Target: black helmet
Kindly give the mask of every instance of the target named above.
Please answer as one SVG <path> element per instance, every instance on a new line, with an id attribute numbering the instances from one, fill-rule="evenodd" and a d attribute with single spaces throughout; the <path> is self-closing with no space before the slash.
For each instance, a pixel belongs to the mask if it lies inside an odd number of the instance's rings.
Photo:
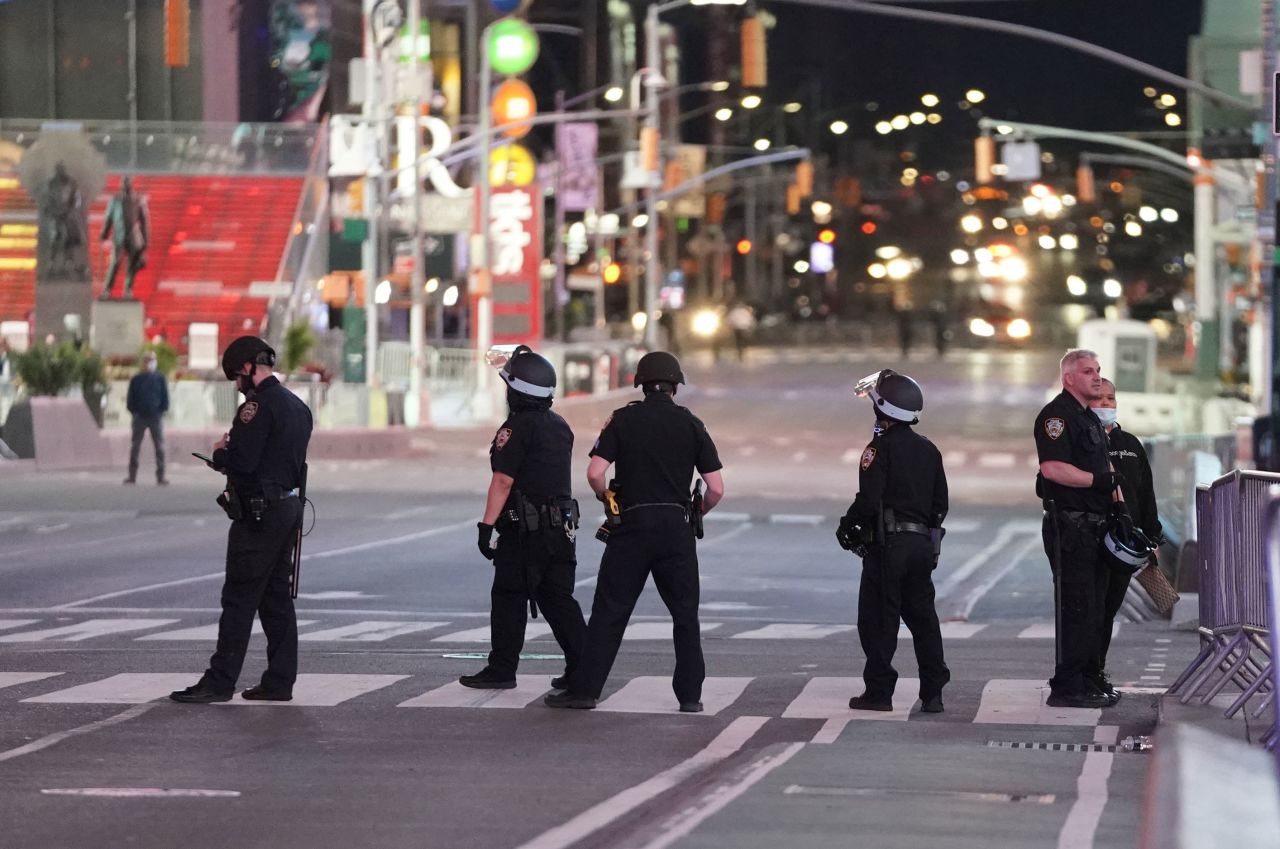
<path id="1" fill-rule="evenodd" d="M 556 374 L 553 365 L 545 358 L 533 352 L 529 347 L 522 345 L 515 349 L 502 367 L 499 373 L 503 381 L 514 391 L 533 398 L 548 399 L 553 397 L 556 384 Z"/>
<path id="2" fill-rule="evenodd" d="M 1103 560 L 1112 568 L 1124 574 L 1131 575 L 1136 574 L 1146 565 L 1154 548 L 1151 541 L 1141 529 L 1134 526 L 1131 518 L 1126 508 L 1118 505 L 1111 510 L 1104 527 L 1104 535 L 1102 541 Z"/>
<path id="3" fill-rule="evenodd" d="M 666 382 L 673 385 L 683 384 L 685 380 L 678 359 L 673 355 L 664 351 L 655 351 L 646 354 L 639 360 L 634 378 L 633 385 L 638 387 L 651 382 Z"/>
<path id="4" fill-rule="evenodd" d="M 222 368 L 227 379 L 235 379 L 237 372 L 246 363 L 252 363 L 258 365 L 274 366 L 276 359 L 275 351 L 261 338 L 254 336 L 242 336 L 231 342 L 224 351 L 222 358 Z"/>
<path id="5" fill-rule="evenodd" d="M 916 424 L 923 409 L 923 394 L 919 384 L 909 377 L 895 372 L 888 368 L 864 378 L 855 385 L 854 392 L 859 397 L 870 397 L 878 415 L 896 421 L 909 424 Z"/>

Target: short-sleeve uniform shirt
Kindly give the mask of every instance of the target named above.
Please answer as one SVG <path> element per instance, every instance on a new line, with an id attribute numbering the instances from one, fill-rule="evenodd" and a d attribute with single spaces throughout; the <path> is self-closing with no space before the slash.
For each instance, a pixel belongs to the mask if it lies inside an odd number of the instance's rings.
<path id="1" fill-rule="evenodd" d="M 1080 404 L 1074 397 L 1064 390 L 1044 407 L 1036 418 L 1034 432 L 1039 463 L 1050 461 L 1064 462 L 1091 473 L 1101 474 L 1110 471 L 1108 455 L 1108 439 L 1102 424 L 1089 408 Z M 1111 502 L 1110 494 L 1085 488 L 1069 487 L 1058 484 L 1041 477 L 1039 482 L 1046 501 L 1052 499 L 1059 510 L 1081 511 L 1100 514 L 1106 513 Z"/>
<path id="2" fill-rule="evenodd" d="M 491 470 L 514 478 L 514 488 L 532 500 L 539 501 L 570 496 L 573 432 L 563 418 L 549 409 L 514 411 L 497 431 L 490 447 Z"/>
<path id="3" fill-rule="evenodd" d="M 656 391 L 645 398 L 615 411 L 606 423 L 590 454 L 615 464 L 618 496 L 623 508 L 639 504 L 687 504 L 694 471 L 704 474 L 720 470 L 722 466 L 716 447 L 704 424 L 688 409 L 675 403 L 671 396 Z"/>

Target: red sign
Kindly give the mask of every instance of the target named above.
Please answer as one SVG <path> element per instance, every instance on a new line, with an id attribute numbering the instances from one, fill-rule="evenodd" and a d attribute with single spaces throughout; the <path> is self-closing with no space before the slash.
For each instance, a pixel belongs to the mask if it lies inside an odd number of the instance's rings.
<path id="1" fill-rule="evenodd" d="M 536 183 L 527 186 L 495 188 L 491 190 L 489 235 L 490 267 L 492 286 L 493 342 L 497 344 L 527 344 L 536 348 L 542 340 L 542 287 L 540 270 L 543 254 L 542 221 L 542 191 Z M 475 336 L 477 316 L 473 310 L 472 331 Z"/>

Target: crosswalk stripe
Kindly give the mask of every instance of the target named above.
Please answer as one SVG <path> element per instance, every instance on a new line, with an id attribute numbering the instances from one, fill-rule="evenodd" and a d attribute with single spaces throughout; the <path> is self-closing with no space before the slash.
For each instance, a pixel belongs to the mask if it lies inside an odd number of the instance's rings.
<path id="1" fill-rule="evenodd" d="M 71 641 L 81 641 L 105 635 L 142 630 L 168 625 L 180 621 L 176 619 L 91 619 L 75 624 L 39 630 L 0 635 L 0 642 Z"/>
<path id="2" fill-rule="evenodd" d="M 331 707 L 390 685 L 410 677 L 406 675 L 376 674 L 338 674 L 311 673 L 299 674 L 293 688 L 293 699 L 288 702 L 248 701 L 237 695 L 232 701 L 224 704 L 236 706 L 280 706 Z"/>
<path id="3" fill-rule="evenodd" d="M 139 704 L 151 701 L 195 683 L 200 675 L 187 672 L 174 673 L 120 673 L 107 678 L 25 699 L 24 703 L 92 704 Z"/>
<path id="4" fill-rule="evenodd" d="M 399 707 L 467 708 L 495 708 L 516 709 L 525 707 L 540 698 L 551 690 L 550 677 L 521 675 L 517 679 L 517 686 L 512 689 L 473 689 L 465 687 L 455 681 L 398 704 Z"/>
<path id="5" fill-rule="evenodd" d="M 940 622 L 941 635 L 944 639 L 951 640 L 969 639 L 986 628 L 987 624 L 982 624 L 954 621 Z"/>
<path id="6" fill-rule="evenodd" d="M 488 643 L 490 639 L 490 629 L 488 625 L 481 627 L 468 629 L 433 638 L 432 642 L 445 643 L 462 643 L 469 642 Z M 537 623 L 531 622 L 526 625 L 525 636 L 526 641 L 537 639 L 551 634 L 550 626 L 544 623 Z"/>
<path id="7" fill-rule="evenodd" d="M 1008 679 L 993 679 L 988 681 L 984 687 L 978 711 L 973 721 L 977 724 L 1073 725 L 1088 726 L 1096 725 L 1101 716 L 1100 709 L 1058 708 L 1049 707 L 1044 703 L 1050 689 L 1042 680 Z"/>
<path id="8" fill-rule="evenodd" d="M 58 672 L 0 672 L 0 688 L 10 687 L 54 677 L 64 673 Z"/>
<path id="9" fill-rule="evenodd" d="M 598 704 L 597 711 L 633 713 L 678 713 L 679 704 L 672 690 L 671 678 L 663 676 L 641 676 L 632 679 L 617 691 Z M 730 705 L 738 698 L 753 679 L 749 677 L 708 677 L 704 680 L 702 690 L 703 716 L 713 716 Z"/>
<path id="10" fill-rule="evenodd" d="M 906 721 L 914 704 L 919 687 L 919 680 L 911 678 L 898 678 L 893 710 L 886 712 L 851 710 L 848 706 L 849 698 L 865 691 L 861 677 L 814 677 L 809 680 L 803 690 L 784 710 L 782 718 L 817 719 L 841 719 Z"/>
<path id="11" fill-rule="evenodd" d="M 377 642 L 384 641 L 397 636 L 424 631 L 447 625 L 447 622 L 374 621 L 363 621 L 349 625 L 304 633 L 299 635 L 300 641 L 344 641 Z"/>
<path id="12" fill-rule="evenodd" d="M 35 619 L 0 619 L 0 630 L 6 630 L 37 623 L 41 620 Z"/>
<path id="13" fill-rule="evenodd" d="M 1021 639 L 1054 639 L 1056 635 L 1055 625 L 1052 621 L 1047 623 L 1038 623 L 1025 627 L 1017 636 Z M 1113 623 L 1112 632 L 1112 638 L 1119 634 L 1122 623 L 1118 621 Z"/>
<path id="14" fill-rule="evenodd" d="M 164 631 L 135 637 L 133 641 L 215 641 L 218 636 L 218 623 L 168 631 Z M 265 636 L 260 621 L 255 617 L 252 628 L 252 633 L 256 636 Z M 314 624 L 316 620 L 296 620 L 299 627 Z"/>
<path id="15" fill-rule="evenodd" d="M 839 633 L 853 631 L 856 626 L 852 625 L 832 625 L 777 623 L 773 623 L 760 628 L 742 632 L 732 635 L 732 639 L 818 639 Z"/>
<path id="16" fill-rule="evenodd" d="M 673 635 L 673 625 L 669 622 L 638 622 L 629 624 L 624 633 L 624 640 L 630 641 L 647 640 L 671 640 Z M 723 623 L 717 622 L 700 622 L 700 632 L 705 633 L 721 627 Z"/>

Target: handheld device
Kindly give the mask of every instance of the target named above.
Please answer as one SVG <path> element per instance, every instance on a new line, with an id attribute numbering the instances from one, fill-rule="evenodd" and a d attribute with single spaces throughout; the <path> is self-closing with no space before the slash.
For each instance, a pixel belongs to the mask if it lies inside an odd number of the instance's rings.
<path id="1" fill-rule="evenodd" d="M 193 456 L 211 466 L 213 466 L 214 462 L 212 458 L 200 453 L 196 452 L 191 452 L 192 456 Z"/>

